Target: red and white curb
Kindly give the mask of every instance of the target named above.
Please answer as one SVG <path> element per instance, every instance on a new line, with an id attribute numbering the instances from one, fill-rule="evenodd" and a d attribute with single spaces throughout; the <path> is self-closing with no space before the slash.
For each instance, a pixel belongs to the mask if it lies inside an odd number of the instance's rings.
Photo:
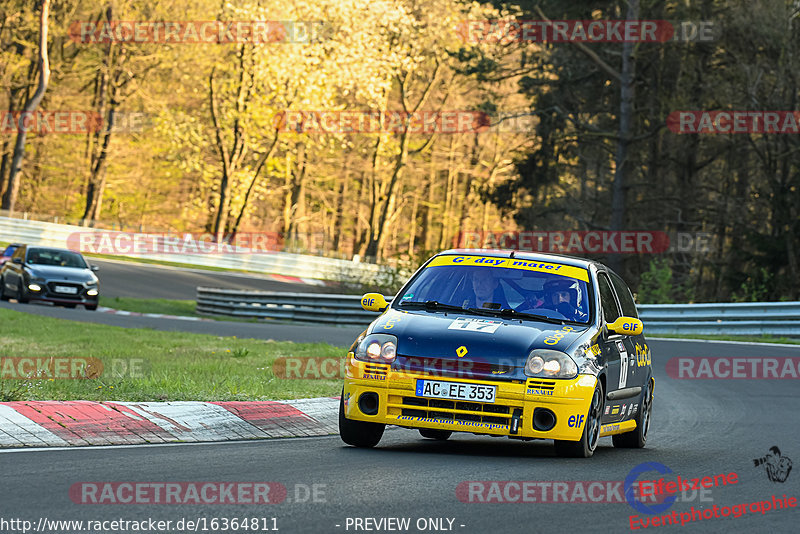
<path id="1" fill-rule="evenodd" d="M 207 442 L 236 440 L 330 435 L 338 432 L 338 398 L 317 398 L 284 401 L 156 402 L 34 401 L 0 402 L 0 447 L 34 447 L 136 444 L 178 442 Z"/>

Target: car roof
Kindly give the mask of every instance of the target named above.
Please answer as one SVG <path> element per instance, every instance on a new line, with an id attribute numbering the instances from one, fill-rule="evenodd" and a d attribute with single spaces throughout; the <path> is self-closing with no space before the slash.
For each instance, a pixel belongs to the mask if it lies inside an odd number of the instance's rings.
<path id="1" fill-rule="evenodd" d="M 494 257 L 509 258 L 513 252 L 513 258 L 523 260 L 549 262 L 557 262 L 566 265 L 588 269 L 591 265 L 601 269 L 608 270 L 606 266 L 596 261 L 578 257 L 558 254 L 533 252 L 505 249 L 464 249 L 451 249 L 440 252 L 435 256 L 450 255 L 478 255 L 490 257 Z"/>
<path id="2" fill-rule="evenodd" d="M 80 254 L 79 252 L 64 248 L 53 247 L 45 246 L 32 245 L 28 245 L 27 250 L 29 251 L 34 250 L 38 250 L 36 251 L 42 250 L 58 252 L 67 252 L 71 253 Z"/>

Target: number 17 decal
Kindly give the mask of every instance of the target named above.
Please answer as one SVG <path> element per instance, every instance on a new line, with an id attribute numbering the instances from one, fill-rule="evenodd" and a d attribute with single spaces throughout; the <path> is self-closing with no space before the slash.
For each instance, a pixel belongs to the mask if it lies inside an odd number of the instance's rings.
<path id="1" fill-rule="evenodd" d="M 628 369 L 628 356 L 627 352 L 623 343 L 618 341 L 617 346 L 620 356 L 620 366 L 619 385 L 619 389 L 626 388 Z"/>

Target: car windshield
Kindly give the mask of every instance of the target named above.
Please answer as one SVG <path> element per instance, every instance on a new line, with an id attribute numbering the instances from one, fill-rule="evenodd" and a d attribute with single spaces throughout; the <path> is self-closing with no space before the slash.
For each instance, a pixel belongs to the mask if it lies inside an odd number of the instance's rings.
<path id="1" fill-rule="evenodd" d="M 80 254 L 73 252 L 54 249 L 29 249 L 27 255 L 27 263 L 33 265 L 39 265 L 56 266 L 76 268 L 87 268 L 86 264 L 83 258 Z"/>
<path id="2" fill-rule="evenodd" d="M 587 324 L 591 321 L 591 314 L 588 271 L 582 268 L 559 264 L 509 258 L 497 258 L 477 256 L 441 256 L 434 259 L 412 282 L 402 293 L 395 306 L 402 308 L 421 307 L 425 302 L 428 309 L 443 309 L 451 307 L 467 310 L 479 310 L 481 314 L 492 314 L 513 316 L 520 314 Z"/>

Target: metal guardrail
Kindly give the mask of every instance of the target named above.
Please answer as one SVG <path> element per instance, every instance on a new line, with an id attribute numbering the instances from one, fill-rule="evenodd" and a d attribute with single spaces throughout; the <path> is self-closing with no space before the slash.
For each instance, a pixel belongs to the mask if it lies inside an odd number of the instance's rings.
<path id="1" fill-rule="evenodd" d="M 337 294 L 313 294 L 222 289 L 197 287 L 197 312 L 202 313 L 253 318 L 264 318 L 330 324 L 355 325 L 367 325 L 379 315 L 365 310 L 360 305 L 360 296 Z M 391 302 L 392 298 L 387 296 L 387 302 Z"/>
<path id="2" fill-rule="evenodd" d="M 745 335 L 768 335 L 800 337 L 800 302 L 767 302 L 763 303 L 710 303 L 688 304 L 664 304 L 642 305 L 638 307 L 646 332 L 658 334 Z"/>
<path id="3" fill-rule="evenodd" d="M 639 305 L 638 309 L 645 328 L 645 334 L 756 335 L 768 334 L 781 336 L 800 337 L 800 302 L 775 302 L 769 303 L 676 304 L 662 305 Z M 377 314 L 363 310 L 360 304 L 360 296 L 232 290 L 198 287 L 197 292 L 197 311 L 201 313 L 344 325 L 366 325 L 376 318 Z"/>
<path id="4" fill-rule="evenodd" d="M 339 259 L 284 252 L 252 253 L 243 252 L 237 253 L 203 254 L 136 254 L 132 257 L 202 266 L 226 268 L 325 280 L 338 280 L 363 277 L 375 278 L 380 284 L 380 277 L 387 272 L 385 268 L 375 264 L 355 262 Z M 0 217 L 0 240 L 8 242 L 20 242 L 35 245 L 69 248 L 69 236 L 76 233 L 106 233 L 111 231 L 86 227 L 4 217 Z"/>

